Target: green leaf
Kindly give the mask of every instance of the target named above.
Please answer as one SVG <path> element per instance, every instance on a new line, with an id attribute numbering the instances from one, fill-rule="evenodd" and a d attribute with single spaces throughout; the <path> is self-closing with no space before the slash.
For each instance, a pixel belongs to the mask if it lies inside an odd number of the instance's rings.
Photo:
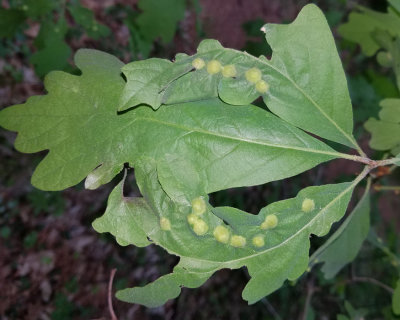
<path id="1" fill-rule="evenodd" d="M 22 7 L 23 10 L 26 11 L 27 16 L 34 19 L 37 19 L 46 15 L 52 11 L 58 5 L 57 1 L 51 0 L 24 0 L 24 4 Z"/>
<path id="2" fill-rule="evenodd" d="M 95 169 L 86 177 L 85 184 L 85 188 L 88 189 L 93 190 L 109 182 L 119 173 L 120 169 L 119 167 L 115 167 L 112 163 L 102 163 L 100 166 Z"/>
<path id="3" fill-rule="evenodd" d="M 145 40 L 141 34 L 140 35 L 139 29 L 136 23 L 136 19 L 138 15 L 136 11 L 127 10 L 127 17 L 123 21 L 124 25 L 128 27 L 130 33 L 129 46 L 133 56 L 133 60 L 139 60 L 148 58 L 153 46 L 153 43 Z"/>
<path id="4" fill-rule="evenodd" d="M 19 131 L 15 144 L 17 149 L 23 152 L 31 153 L 49 149 L 49 153 L 36 169 L 32 178 L 32 183 L 39 188 L 45 190 L 60 190 L 76 184 L 102 163 L 111 163 L 116 167 L 122 168 L 123 163 L 114 160 L 119 154 L 119 147 L 112 138 L 106 135 L 112 132 L 118 133 L 121 124 L 117 121 L 112 121 L 113 117 L 117 118 L 115 111 L 115 103 L 119 98 L 124 82 L 120 75 L 120 69 L 123 64 L 113 56 L 98 51 L 85 49 L 78 51 L 75 57 L 75 63 L 82 70 L 83 76 L 75 76 L 62 72 L 52 72 L 45 78 L 45 87 L 49 93 L 44 96 L 31 97 L 25 104 L 10 107 L 0 112 L 0 125 L 11 130 Z"/>
<path id="5" fill-rule="evenodd" d="M 122 68 L 122 71 L 126 77 L 127 81 L 120 103 L 119 111 L 122 111 L 134 106 L 141 104 L 147 104 L 155 109 L 156 109 L 161 105 L 162 97 L 159 93 L 171 82 L 190 70 L 191 66 L 182 65 L 182 68 L 173 68 L 172 62 L 163 59 L 155 58 L 139 61 L 128 64 Z"/>
<path id="6" fill-rule="evenodd" d="M 371 138 L 370 143 L 371 148 L 378 150 L 395 150 L 399 147 L 400 143 L 400 99 L 386 99 L 381 101 L 380 105 L 382 109 L 379 113 L 380 119 L 370 118 L 364 125 L 367 131 L 371 132 Z"/>
<path id="7" fill-rule="evenodd" d="M 183 19 L 185 10 L 185 0 L 139 0 L 138 5 L 139 9 L 142 10 L 142 14 L 137 18 L 136 22 L 139 28 L 140 32 L 147 41 L 151 42 L 160 37 L 164 43 L 169 43 L 174 37 L 178 22 Z"/>
<path id="8" fill-rule="evenodd" d="M 371 34 L 376 30 L 386 31 L 393 37 L 400 37 L 400 18 L 397 13 L 389 9 L 388 13 L 384 13 L 371 10 L 361 6 L 358 6 L 360 12 L 352 12 L 349 16 L 349 21 L 338 28 L 338 32 L 346 39 L 359 44 L 363 52 L 368 56 L 374 55 L 379 48 L 378 44 Z"/>
<path id="9" fill-rule="evenodd" d="M 400 37 L 393 40 L 389 33 L 380 31 L 375 31 L 372 35 L 377 43 L 379 44 L 381 48 L 385 50 L 378 53 L 377 57 L 377 61 L 383 66 L 392 68 L 396 76 L 397 85 L 400 90 Z"/>
<path id="10" fill-rule="evenodd" d="M 400 0 L 388 0 L 389 4 L 400 13 Z"/>
<path id="11" fill-rule="evenodd" d="M 97 39 L 108 36 L 110 33 L 110 29 L 106 26 L 98 22 L 95 18 L 94 14 L 91 10 L 80 5 L 81 4 L 72 5 L 68 6 L 68 10 L 71 14 L 76 23 L 80 24 L 83 27 L 90 38 Z"/>
<path id="12" fill-rule="evenodd" d="M 51 71 L 56 70 L 64 70 L 68 65 L 68 59 L 71 53 L 71 50 L 64 40 L 60 39 L 52 39 L 46 43 L 46 47 L 38 51 L 31 56 L 30 61 L 35 67 L 35 71 L 39 77 L 42 77 Z"/>
<path id="13" fill-rule="evenodd" d="M 157 225 L 158 221 L 152 212 L 151 209 L 143 198 L 125 198 L 123 195 L 123 191 L 124 179 L 116 186 L 110 195 L 109 198 L 106 211 L 104 215 L 93 222 L 93 228 L 98 232 L 109 232 L 115 235 L 117 242 L 121 245 L 133 244 L 139 247 L 143 247 L 148 245 L 151 243 L 147 238 L 146 232 L 142 229 L 151 230 L 152 225 Z M 150 225 L 150 228 L 146 227 L 146 225 Z"/>
<path id="14" fill-rule="evenodd" d="M 314 253 L 310 259 L 310 267 L 318 263 L 324 263 L 321 269 L 326 279 L 331 279 L 346 265 L 355 259 L 362 245 L 368 234 L 370 223 L 369 215 L 370 213 L 370 195 L 369 197 L 370 182 L 369 182 L 364 194 L 357 205 L 335 233 L 333 233 L 323 246 L 322 246 Z"/>
<path id="15" fill-rule="evenodd" d="M 171 274 L 162 277 L 147 286 L 128 289 L 117 292 L 117 297 L 124 301 L 143 304 L 150 307 L 159 306 L 178 295 L 182 286 L 193 288 L 199 286 L 214 272 L 223 268 L 234 269 L 247 266 L 251 279 L 243 292 L 243 298 L 250 303 L 254 303 L 279 288 L 286 279 L 295 280 L 307 269 L 310 234 L 322 236 L 328 232 L 333 222 L 337 221 L 343 216 L 356 182 L 305 188 L 295 198 L 276 202 L 262 209 L 258 215 L 252 215 L 237 209 L 226 207 L 213 208 L 206 202 L 206 211 L 197 218 L 206 223 L 208 229 L 203 235 L 197 235 L 187 219 L 192 209 L 190 205 L 192 197 L 173 202 L 166 194 L 158 181 L 156 165 L 151 159 L 144 159 L 136 166 L 137 182 L 144 198 L 160 222 L 156 225 L 148 226 L 147 235 L 154 243 L 163 247 L 170 253 L 180 257 L 180 261 Z M 225 242 L 217 242 L 215 233 L 216 227 L 225 226 L 230 238 Z M 274 214 L 279 219 L 275 227 L 265 230 L 261 227 L 266 217 Z M 162 219 L 168 219 L 170 228 L 163 229 Z M 118 230 L 111 227 L 108 231 L 118 236 Z M 312 206 L 304 205 L 305 201 L 313 202 Z M 255 237 L 259 237 L 262 241 L 254 241 Z M 182 189 L 185 195 L 190 194 Z M 244 237 L 238 241 L 238 236 Z"/>
<path id="16" fill-rule="evenodd" d="M 394 157 L 398 160 L 393 163 L 395 164 L 397 164 L 395 165 L 400 166 L 400 153 L 396 155 L 398 156 Z"/>
<path id="17" fill-rule="evenodd" d="M 285 120 L 306 130 L 328 139 L 354 147 L 355 143 L 352 134 L 353 124 L 351 104 L 348 91 L 346 78 L 336 48 L 335 43 L 328 25 L 321 11 L 314 5 L 307 5 L 302 10 L 296 20 L 291 25 L 265 25 L 266 37 L 273 51 L 271 63 L 286 79 L 279 79 L 275 85 L 271 83 L 271 88 L 276 87 L 278 91 L 275 95 L 271 95 L 264 98 L 267 105 L 272 111 Z"/>
<path id="18" fill-rule="evenodd" d="M 14 36 L 16 32 L 25 20 L 26 18 L 25 14 L 23 10 L 14 9 L 10 9 L 0 8 L 0 38 L 9 38 Z"/>
<path id="19" fill-rule="evenodd" d="M 56 25 L 51 22 L 42 22 L 39 34 L 35 41 L 38 51 L 33 54 L 30 59 L 30 62 L 34 64 L 36 73 L 41 77 L 54 70 L 63 70 L 67 68 L 68 64 L 68 60 L 71 54 L 71 50 L 64 39 L 68 27 L 64 19 L 59 19 Z"/>
<path id="20" fill-rule="evenodd" d="M 354 308 L 349 301 L 346 300 L 345 303 L 345 308 L 349 315 L 349 319 L 354 320 L 364 320 L 366 315 L 368 314 L 368 310 L 364 308 Z"/>
<path id="21" fill-rule="evenodd" d="M 270 113 L 254 106 L 244 106 L 233 108 L 217 99 L 167 106 L 155 112 L 151 108 L 143 106 L 119 115 L 115 111 L 124 83 L 120 73 L 122 63 L 110 55 L 92 50 L 79 50 L 75 58 L 76 64 L 82 71 L 82 76 L 74 76 L 61 72 L 54 72 L 45 78 L 45 86 L 50 94 L 40 97 L 33 97 L 24 104 L 5 109 L 0 114 L 0 124 L 10 130 L 19 131 L 15 146 L 19 151 L 31 153 L 49 149 L 49 154 L 39 165 L 32 178 L 32 183 L 39 188 L 47 190 L 59 190 L 76 184 L 101 164 L 106 164 L 105 172 L 98 175 L 94 173 L 94 188 L 100 183 L 108 182 L 122 167 L 125 162 L 134 165 L 139 155 L 157 158 L 161 178 L 170 195 L 179 197 L 176 185 L 167 181 L 192 178 L 192 184 L 207 193 L 231 187 L 253 185 L 288 177 L 309 169 L 322 162 L 343 156 L 323 143 L 276 117 Z M 180 165 L 185 165 L 186 172 L 181 171 Z"/>
<path id="22" fill-rule="evenodd" d="M 190 101 L 196 101 L 218 96 L 226 103 L 237 105 L 245 105 L 262 96 L 269 109 L 284 120 L 296 126 L 320 136 L 349 146 L 358 148 L 352 134 L 353 123 L 351 105 L 346 80 L 329 26 L 320 10 L 315 5 L 308 5 L 300 13 L 297 19 L 290 25 L 265 25 L 266 36 L 274 52 L 270 61 L 264 57 L 256 58 L 246 53 L 224 48 L 216 40 L 206 40 L 201 43 L 195 56 L 178 56 L 173 64 L 154 59 L 143 62 L 132 62 L 122 70 L 127 78 L 127 84 L 118 110 L 125 110 L 141 102 L 151 105 L 155 110 L 162 104 L 172 104 Z M 236 71 L 232 76 L 223 76 L 223 69 L 218 69 L 218 62 L 223 67 L 233 65 Z M 245 72 L 255 68 L 260 72 L 261 82 L 258 77 L 248 80 Z M 191 72 L 196 61 L 203 61 L 206 65 Z M 217 64 L 216 69 L 210 71 L 209 67 L 212 63 Z M 138 94 L 138 87 L 142 88 Z"/>
<path id="23" fill-rule="evenodd" d="M 392 299 L 392 305 L 393 313 L 397 315 L 400 315 L 400 280 L 398 280 L 396 286 Z"/>

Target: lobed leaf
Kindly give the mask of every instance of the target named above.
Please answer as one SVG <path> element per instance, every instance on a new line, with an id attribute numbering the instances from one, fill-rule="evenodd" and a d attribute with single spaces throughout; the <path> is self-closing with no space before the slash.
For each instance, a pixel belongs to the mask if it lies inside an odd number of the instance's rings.
<path id="1" fill-rule="evenodd" d="M 371 133 L 370 147 L 377 150 L 391 150 L 394 155 L 399 152 L 400 144 L 400 99 L 389 98 L 391 99 L 385 99 L 381 101 L 380 105 L 382 109 L 379 113 L 380 119 L 370 118 L 364 125 L 367 131 Z"/>
<path id="2" fill-rule="evenodd" d="M 369 231 L 370 223 L 369 215 L 370 213 L 370 195 L 369 197 L 370 182 L 369 182 L 364 194 L 357 205 L 342 224 L 318 250 L 314 253 L 310 259 L 310 267 L 318 263 L 322 263 L 323 264 L 321 269 L 326 279 L 331 279 L 346 265 L 355 259 L 364 241 L 367 237 Z"/>
<path id="3" fill-rule="evenodd" d="M 343 216 L 356 182 L 305 188 L 294 198 L 273 203 L 262 209 L 258 215 L 252 215 L 237 209 L 226 207 L 214 208 L 206 203 L 206 211 L 199 216 L 209 227 L 205 233 L 198 235 L 188 219 L 192 209 L 190 205 L 192 200 L 190 192 L 186 193 L 183 185 L 181 191 L 189 196 L 185 200 L 173 201 L 168 197 L 158 179 L 157 166 L 154 159 L 145 158 L 137 163 L 136 179 L 144 199 L 152 210 L 147 216 L 157 217 L 157 221 L 152 220 L 145 228 L 148 238 L 154 243 L 163 247 L 170 253 L 180 257 L 180 261 L 171 274 L 165 275 L 147 286 L 122 290 L 117 293 L 117 297 L 124 301 L 143 304 L 152 307 L 159 306 L 178 295 L 182 286 L 191 288 L 198 287 L 216 271 L 223 268 L 235 269 L 244 266 L 248 268 L 251 279 L 243 292 L 243 298 L 250 303 L 254 303 L 279 288 L 286 279 L 295 280 L 308 268 L 309 234 L 323 236 L 328 232 L 332 224 Z M 112 208 L 119 207 L 115 216 L 128 215 L 127 206 L 120 204 L 126 200 L 121 197 L 110 197 L 109 204 Z M 219 226 L 223 226 L 228 230 L 230 240 L 225 242 L 217 241 L 215 230 Z M 118 237 L 121 223 L 103 224 L 102 232 L 109 232 Z M 262 224 L 269 215 L 275 215 L 278 221 L 274 228 L 263 229 Z M 305 199 L 313 200 L 314 206 L 305 209 L 304 204 Z M 170 228 L 163 229 L 161 219 L 168 219 Z M 134 229 L 135 220 L 132 214 L 129 225 Z M 245 243 L 238 242 L 233 239 L 239 235 Z M 263 242 L 254 242 L 254 237 L 262 237 Z M 104 216 L 95 221 L 106 220 Z M 202 195 L 206 201 L 206 195 Z"/>
<path id="4" fill-rule="evenodd" d="M 374 55 L 380 46 L 373 37 L 372 33 L 377 30 L 387 31 L 392 37 L 400 37 L 400 18 L 396 12 L 390 8 L 387 13 L 379 12 L 361 6 L 357 6 L 360 12 L 352 12 L 349 16 L 349 21 L 338 28 L 338 32 L 346 39 L 352 42 L 358 43 L 361 47 L 362 51 L 368 56 Z"/>
<path id="5" fill-rule="evenodd" d="M 396 77 L 397 86 L 400 90 L 400 36 L 394 39 L 390 36 L 389 32 L 375 31 L 372 35 L 377 43 L 379 44 L 382 50 L 377 55 L 377 60 L 382 66 L 392 68 L 394 72 Z"/>
<path id="6" fill-rule="evenodd" d="M 122 63 L 114 57 L 100 51 L 83 49 L 78 51 L 75 57 L 75 63 L 82 71 L 82 76 L 75 76 L 62 72 L 54 71 L 45 78 L 45 87 L 49 93 L 44 96 L 31 97 L 25 104 L 17 105 L 0 111 L 0 125 L 7 129 L 19 132 L 14 146 L 20 151 L 30 153 L 49 149 L 50 151 L 34 172 L 32 179 L 32 183 L 39 188 L 45 190 L 60 190 L 78 183 L 94 169 L 104 162 L 112 163 L 116 167 L 121 168 L 122 163 L 119 158 L 120 150 L 116 139 L 123 123 L 114 120 L 119 119 L 115 111 L 115 101 L 119 99 L 124 83 L 119 74 Z"/>
<path id="7" fill-rule="evenodd" d="M 110 181 L 126 163 L 135 168 L 136 181 L 143 196 L 138 198 L 126 198 L 123 193 L 124 180 L 111 192 L 105 214 L 94 221 L 93 226 L 98 232 L 111 232 L 121 245 L 145 246 L 155 243 L 181 259 L 171 273 L 142 288 L 126 289 L 117 293 L 119 299 L 156 307 L 179 295 L 182 286 L 193 288 L 200 286 L 217 270 L 247 267 L 251 278 L 243 292 L 244 300 L 253 303 L 279 288 L 286 279 L 295 280 L 308 268 L 309 235 L 323 236 L 344 215 L 354 187 L 368 173 L 367 168 L 354 182 L 305 188 L 294 198 L 270 204 L 254 215 L 229 207 L 214 208 L 208 202 L 208 194 L 226 188 L 255 185 L 293 176 L 326 161 L 339 157 L 353 158 L 335 151 L 303 130 L 358 149 L 352 134 L 352 112 L 344 75 L 329 28 L 321 12 L 313 5 L 307 5 L 291 25 L 265 25 L 264 30 L 274 53 L 271 60 L 224 48 L 215 40 L 202 41 L 195 56 L 177 55 L 174 63 L 159 59 L 135 62 L 125 66 L 113 56 L 94 50 L 79 50 L 74 61 L 83 74 L 75 76 L 61 72 L 53 72 L 44 80 L 48 95 L 30 98 L 25 104 L 10 107 L 0 112 L 0 126 L 19 132 L 15 145 L 22 152 L 50 151 L 34 172 L 32 183 L 42 189 L 57 190 L 72 186 L 86 177 L 85 186 L 91 190 Z M 272 113 L 249 104 L 259 96 L 263 98 Z M 149 22 L 146 12 L 142 16 L 142 26 Z M 149 10 L 140 2 L 139 8 Z M 121 74 L 121 69 L 126 77 L 126 84 Z"/>
<path id="8" fill-rule="evenodd" d="M 267 112 L 254 106 L 244 106 L 233 108 L 217 99 L 168 106 L 155 112 L 150 107 L 142 106 L 122 114 L 116 114 L 115 106 L 125 83 L 120 75 L 121 62 L 110 55 L 93 50 L 80 50 L 75 57 L 76 64 L 82 71 L 82 76 L 75 76 L 60 72 L 53 72 L 45 79 L 45 86 L 49 92 L 46 96 L 30 98 L 27 103 L 7 108 L 0 112 L 0 126 L 19 132 L 15 145 L 21 152 L 36 152 L 49 149 L 49 153 L 34 172 L 31 182 L 37 187 L 47 190 L 59 190 L 76 184 L 83 179 L 93 170 L 103 164 L 89 179 L 88 186 L 92 188 L 109 181 L 122 167 L 125 162 L 135 166 L 136 159 L 142 155 L 157 158 L 161 179 L 167 181 L 169 176 L 176 181 L 188 179 L 191 175 L 197 177 L 192 180 L 194 186 L 201 186 L 201 192 L 207 193 L 231 187 L 258 184 L 295 175 L 320 163 L 342 156 L 325 144 Z M 174 187 L 165 183 L 172 197 Z M 186 167 L 185 172 L 176 164 L 184 162 Z"/>
<path id="9" fill-rule="evenodd" d="M 174 64 L 156 58 L 143 62 L 133 62 L 124 67 L 123 71 L 127 79 L 127 84 L 120 103 L 119 110 L 124 110 L 144 102 L 156 109 L 162 104 L 172 104 L 218 97 L 227 103 L 235 105 L 245 105 L 262 96 L 269 109 L 284 120 L 296 126 L 320 136 L 349 146 L 358 148 L 352 134 L 353 125 L 351 105 L 346 80 L 330 29 L 321 11 L 315 5 L 306 5 L 292 25 L 264 25 L 267 39 L 273 50 L 271 61 L 264 57 L 256 58 L 246 53 L 224 48 L 216 40 L 205 40 L 200 44 L 196 54 L 192 56 L 178 55 Z M 260 74 L 259 78 L 248 78 L 247 72 L 256 69 Z M 225 72 L 225 68 L 234 68 L 231 74 Z M 198 61 L 200 64 L 193 69 Z"/>

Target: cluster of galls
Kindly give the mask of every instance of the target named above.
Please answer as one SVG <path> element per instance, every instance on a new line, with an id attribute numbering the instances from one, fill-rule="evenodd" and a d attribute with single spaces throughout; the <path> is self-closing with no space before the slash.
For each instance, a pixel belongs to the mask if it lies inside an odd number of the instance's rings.
<path id="1" fill-rule="evenodd" d="M 224 66 L 217 60 L 211 60 L 206 64 L 204 60 L 200 58 L 195 58 L 192 62 L 192 66 L 197 70 L 203 69 L 206 65 L 207 72 L 211 75 L 218 74 L 220 71 L 225 78 L 232 77 L 230 78 L 236 77 L 237 73 L 235 66 L 231 64 Z M 261 94 L 266 94 L 269 90 L 269 85 L 266 81 L 262 80 L 262 76 L 261 71 L 257 68 L 249 68 L 245 73 L 245 77 L 247 81 L 255 85 L 255 89 Z"/>

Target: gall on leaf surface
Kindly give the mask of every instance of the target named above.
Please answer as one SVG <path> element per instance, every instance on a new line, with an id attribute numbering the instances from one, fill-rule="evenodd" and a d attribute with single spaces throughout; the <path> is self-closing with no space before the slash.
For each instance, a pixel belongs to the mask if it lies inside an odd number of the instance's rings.
<path id="1" fill-rule="evenodd" d="M 0 125 L 9 130 L 18 131 L 15 147 L 20 151 L 30 153 L 49 150 L 47 155 L 34 172 L 32 182 L 36 187 L 46 190 L 60 190 L 77 184 L 94 170 L 88 185 L 92 189 L 111 180 L 120 170 L 125 162 L 134 167 L 136 159 L 142 155 L 157 159 L 161 177 L 172 194 L 180 183 L 190 178 L 194 186 L 193 193 L 198 194 L 208 193 L 231 187 L 254 185 L 295 175 L 309 169 L 322 162 L 336 158 L 341 155 L 321 142 L 264 110 L 250 105 L 234 108 L 216 99 L 167 106 L 156 112 L 145 105 L 119 115 L 116 104 L 124 87 L 124 81 L 120 74 L 122 63 L 113 56 L 94 50 L 79 50 L 75 58 L 76 64 L 83 71 L 80 77 L 61 72 L 52 72 L 44 79 L 48 95 L 32 97 L 25 104 L 9 107 L 0 112 Z"/>
<path id="2" fill-rule="evenodd" d="M 238 209 L 227 207 L 214 208 L 210 205 L 201 217 L 208 226 L 208 232 L 199 236 L 194 232 L 186 218 L 191 214 L 190 192 L 181 191 L 188 195 L 185 201 L 172 201 L 165 192 L 158 178 L 157 165 L 154 160 L 143 158 L 135 171 L 137 182 L 144 199 L 150 209 L 146 217 L 152 217 L 140 226 L 152 242 L 165 248 L 169 253 L 181 257 L 171 274 L 165 275 L 144 287 L 135 287 L 117 292 L 117 297 L 124 301 L 143 304 L 149 307 L 156 307 L 179 295 L 182 286 L 193 288 L 200 286 L 216 271 L 224 268 L 235 269 L 247 266 L 251 278 L 243 292 L 243 298 L 250 303 L 254 303 L 279 288 L 286 279 L 294 280 L 303 274 L 308 266 L 309 242 L 310 233 L 319 236 L 327 234 L 332 224 L 341 219 L 345 212 L 356 182 L 305 188 L 294 198 L 273 203 L 262 209 L 258 215 L 252 215 Z M 119 209 L 111 215 L 109 211 L 94 222 L 94 227 L 101 226 L 100 232 L 109 232 L 118 238 L 120 234 L 119 228 L 137 228 L 135 216 L 128 213 L 129 207 L 120 203 L 126 201 L 118 185 L 113 192 L 119 193 L 118 197 L 110 197 L 108 205 Z M 279 221 L 275 228 L 266 230 L 260 229 L 267 216 L 272 214 L 277 215 Z M 314 211 L 305 213 L 300 209 L 305 198 L 314 199 L 316 206 Z M 223 229 L 229 229 L 229 241 L 220 241 L 218 237 L 221 232 L 214 232 Z M 171 226 L 170 230 L 162 230 L 160 222 L 161 216 L 169 219 Z M 121 216 L 127 217 L 124 226 L 116 222 Z M 263 243 L 258 241 L 254 243 L 253 238 L 263 236 Z"/>
<path id="3" fill-rule="evenodd" d="M 199 46 L 196 54 L 192 56 L 178 54 L 174 63 L 157 59 L 130 63 L 123 68 L 127 81 L 118 110 L 128 109 L 143 102 L 157 109 L 162 104 L 172 104 L 218 97 L 226 103 L 236 105 L 246 105 L 262 96 L 269 109 L 285 121 L 319 136 L 355 148 L 359 148 L 352 135 L 353 125 L 352 109 L 346 79 L 329 26 L 322 12 L 314 5 L 307 5 L 302 10 L 296 20 L 288 25 L 268 24 L 264 26 L 267 40 L 273 50 L 271 61 L 261 55 L 258 59 L 246 53 L 222 47 L 217 40 L 204 40 Z M 235 66 L 235 75 L 231 77 L 224 76 L 223 72 L 209 73 L 206 68 L 194 69 L 192 63 L 201 59 L 207 64 L 211 61 L 218 61 L 223 66 Z M 260 71 L 260 84 L 253 83 L 246 74 L 252 70 Z M 141 90 L 135 89 L 136 83 L 140 83 Z"/>
<path id="4" fill-rule="evenodd" d="M 181 259 L 173 272 L 142 288 L 127 289 L 118 293 L 120 299 L 152 306 L 160 305 L 179 294 L 181 286 L 198 287 L 219 269 L 247 267 L 251 278 L 243 293 L 243 298 L 252 304 L 280 287 L 285 280 L 298 278 L 308 267 L 309 234 L 325 235 L 333 223 L 343 216 L 354 187 L 359 182 L 305 188 L 295 198 L 277 202 L 266 207 L 256 216 L 231 208 L 212 208 L 208 203 L 208 193 L 228 188 L 255 185 L 289 177 L 342 155 L 300 129 L 308 124 L 308 112 L 315 111 L 315 126 L 306 129 L 329 139 L 351 145 L 351 109 L 340 109 L 345 121 L 330 109 L 317 105 L 322 85 L 311 90 L 311 86 L 319 77 L 307 72 L 309 60 L 304 64 L 306 73 L 298 79 L 285 71 L 299 72 L 298 65 L 286 65 L 288 57 L 285 47 L 273 41 L 278 34 L 289 38 L 298 29 L 313 32 L 319 28 L 323 31 L 329 30 L 321 13 L 315 6 L 306 6 L 294 23 L 288 26 L 268 25 L 267 37 L 277 52 L 271 61 L 224 48 L 216 41 L 203 41 L 195 56 L 178 55 L 174 63 L 159 60 L 143 61 L 144 66 L 157 64 L 161 73 L 140 71 L 147 76 L 134 84 L 128 73 L 133 64 L 126 67 L 115 57 L 93 50 L 80 50 L 74 58 L 83 75 L 77 76 L 55 71 L 46 78 L 45 86 L 49 93 L 44 96 L 31 98 L 24 104 L 11 107 L 0 112 L 0 125 L 10 130 L 19 131 L 15 146 L 22 152 L 50 151 L 35 171 L 32 182 L 41 189 L 58 190 L 74 185 L 86 177 L 88 187 L 94 188 L 110 180 L 127 163 L 134 168 L 142 198 L 129 199 L 123 196 L 123 183 L 119 184 L 110 196 L 107 212 L 93 223 L 94 228 L 100 232 L 111 232 L 120 244 L 144 246 L 154 242 Z M 260 95 L 256 88 L 257 81 L 265 81 L 268 87 L 263 96 L 271 110 L 277 101 L 285 108 L 298 103 L 296 124 L 281 110 L 280 118 L 267 111 L 248 104 Z M 340 63 L 335 49 L 325 62 L 332 67 L 331 77 L 338 94 L 336 102 L 345 102 L 348 95 Z M 207 202 L 205 212 L 188 221 L 194 199 L 200 197 Z M 222 68 L 202 68 L 191 73 L 194 58 L 201 58 L 207 63 L 216 59 Z M 242 101 L 233 107 L 235 89 L 229 81 L 244 81 Z M 251 67 L 260 70 L 261 79 L 247 80 L 245 74 Z M 235 65 L 235 77 L 225 77 L 222 72 L 225 65 Z M 261 228 L 268 216 L 277 216 L 273 228 Z M 219 225 L 228 228 L 228 242 L 215 230 Z M 303 213 L 302 206 L 307 198 L 314 203 Z M 127 111 L 131 99 L 137 99 L 137 107 Z M 334 44 L 322 36 L 325 49 Z M 305 27 L 307 18 L 315 24 L 310 30 Z M 128 97 L 129 89 L 143 86 Z M 121 67 L 128 80 L 126 86 L 121 74 Z M 191 90 L 185 90 L 184 84 L 192 84 Z M 325 95 L 330 107 L 330 94 Z M 156 87 L 147 91 L 154 81 Z M 126 98 L 124 106 L 117 104 Z M 167 105 L 155 111 L 162 103 Z M 276 54 L 284 56 L 281 61 Z"/>

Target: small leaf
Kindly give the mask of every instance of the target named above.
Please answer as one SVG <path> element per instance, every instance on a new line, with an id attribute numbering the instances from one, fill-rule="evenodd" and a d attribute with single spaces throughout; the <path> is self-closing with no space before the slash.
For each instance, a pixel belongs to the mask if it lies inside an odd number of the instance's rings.
<path id="1" fill-rule="evenodd" d="M 64 39 L 68 29 L 65 19 L 59 19 L 56 24 L 49 22 L 43 22 L 41 25 L 39 35 L 35 40 L 35 44 L 38 50 L 31 56 L 30 61 L 35 67 L 36 74 L 41 77 L 54 70 L 63 70 L 67 68 L 68 64 L 68 60 L 71 54 L 71 50 Z"/>
<path id="2" fill-rule="evenodd" d="M 370 118 L 364 125 L 367 131 L 371 132 L 371 138 L 370 143 L 371 148 L 378 150 L 387 150 L 399 148 L 400 142 L 400 99 L 386 99 L 381 101 L 380 105 L 382 109 L 379 114 L 380 120 L 374 118 Z"/>
<path id="3" fill-rule="evenodd" d="M 146 231 L 151 234 L 151 228 L 157 227 L 158 221 L 143 198 L 125 198 L 123 195 L 123 188 L 124 180 L 122 180 L 114 189 L 110 195 L 109 198 L 106 211 L 102 217 L 96 219 L 92 225 L 95 230 L 100 233 L 105 232 L 109 232 L 115 235 L 118 243 L 121 245 L 133 244 L 139 247 L 143 247 L 147 246 L 151 243 L 147 238 Z"/>
<path id="4" fill-rule="evenodd" d="M 136 22 L 142 35 L 143 35 L 144 39 L 151 42 L 160 37 L 165 44 L 172 40 L 176 30 L 178 22 L 184 17 L 185 5 L 185 0 L 139 0 L 138 5 L 139 8 L 142 12 L 137 19 Z"/>
<path id="5" fill-rule="evenodd" d="M 379 48 L 379 46 L 373 37 L 372 32 L 378 29 L 389 32 L 392 37 L 400 37 L 400 17 L 391 9 L 388 13 L 384 13 L 368 9 L 358 5 L 359 12 L 352 12 L 349 16 L 349 21 L 338 28 L 338 32 L 346 39 L 359 44 L 366 55 L 370 56 L 374 55 Z"/>
<path id="6" fill-rule="evenodd" d="M 122 111 L 134 106 L 141 104 L 146 104 L 156 109 L 161 105 L 162 99 L 162 95 L 160 95 L 171 82 L 189 71 L 193 67 L 190 65 L 184 65 L 179 68 L 174 68 L 171 62 L 163 59 L 154 58 L 143 61 L 138 61 L 130 63 L 123 67 L 122 70 L 127 79 L 127 83 L 124 89 L 120 102 L 119 111 Z"/>
<path id="7" fill-rule="evenodd" d="M 183 267 L 182 269 L 179 265 L 174 268 L 174 272 L 161 277 L 144 287 L 137 287 L 130 289 L 121 290 L 116 293 L 116 297 L 122 301 L 140 304 L 150 308 L 162 305 L 169 300 L 177 297 L 180 295 L 182 287 L 192 288 L 196 288 L 202 285 L 212 274 L 212 272 L 187 272 Z"/>
<path id="8" fill-rule="evenodd" d="M 68 10 L 71 14 L 76 23 L 80 24 L 83 27 L 90 38 L 97 39 L 108 36 L 110 33 L 110 29 L 106 26 L 98 22 L 95 18 L 93 11 L 80 5 L 79 3 L 74 5 L 69 5 Z"/>
<path id="9" fill-rule="evenodd" d="M 58 70 L 64 70 L 68 65 L 68 60 L 70 56 L 71 52 L 70 48 L 63 39 L 52 39 L 47 42 L 45 48 L 38 51 L 31 56 L 30 61 L 35 67 L 35 71 L 39 77 L 42 77 L 51 71 Z"/>
<path id="10" fill-rule="evenodd" d="M 335 233 L 333 233 L 323 246 L 322 246 L 314 253 L 310 259 L 310 267 L 318 263 L 323 263 L 321 270 L 323 272 L 326 279 L 331 279 L 347 264 L 355 259 L 362 245 L 368 234 L 370 223 L 369 215 L 370 213 L 370 199 L 369 195 L 370 183 L 368 185 L 363 196 L 357 205 Z"/>
<path id="11" fill-rule="evenodd" d="M 103 163 L 98 167 L 91 172 L 86 178 L 85 183 L 85 188 L 91 190 L 97 189 L 100 186 L 109 182 L 120 172 L 120 168 L 116 167 L 113 165 L 109 163 Z"/>

